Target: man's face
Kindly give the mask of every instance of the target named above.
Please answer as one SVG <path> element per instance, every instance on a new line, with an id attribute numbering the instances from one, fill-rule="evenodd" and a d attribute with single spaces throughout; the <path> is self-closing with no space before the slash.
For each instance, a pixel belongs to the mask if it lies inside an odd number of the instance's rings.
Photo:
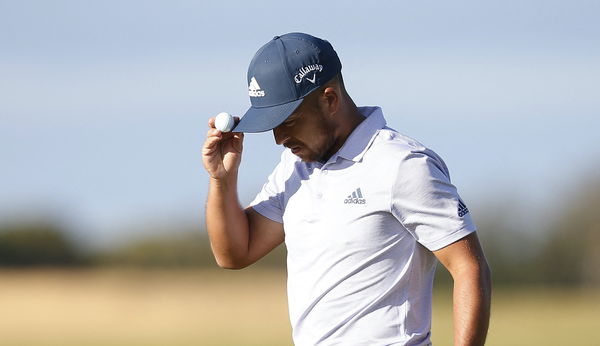
<path id="1" fill-rule="evenodd" d="M 306 99 L 285 121 L 273 130 L 275 142 L 291 149 L 292 153 L 296 155 L 306 162 L 321 161 L 325 161 L 334 154 L 333 150 L 335 142 L 335 128 L 313 100 Z"/>

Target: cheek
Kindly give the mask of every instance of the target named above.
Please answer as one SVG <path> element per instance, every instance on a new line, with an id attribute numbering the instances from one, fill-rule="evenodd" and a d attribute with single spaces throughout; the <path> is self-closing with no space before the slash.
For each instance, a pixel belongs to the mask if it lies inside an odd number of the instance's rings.
<path id="1" fill-rule="evenodd" d="M 304 128 L 301 134 L 300 132 L 298 136 L 300 139 L 301 137 L 304 142 L 310 143 L 314 143 L 321 142 L 323 138 L 324 138 L 326 134 L 321 128 L 313 126 L 312 126 Z"/>
<path id="2" fill-rule="evenodd" d="M 322 153 L 328 150 L 331 145 L 332 145 L 333 139 L 332 131 L 322 126 L 320 127 L 314 128 L 310 135 L 308 136 L 307 140 L 310 146 L 313 150 L 317 152 Z"/>

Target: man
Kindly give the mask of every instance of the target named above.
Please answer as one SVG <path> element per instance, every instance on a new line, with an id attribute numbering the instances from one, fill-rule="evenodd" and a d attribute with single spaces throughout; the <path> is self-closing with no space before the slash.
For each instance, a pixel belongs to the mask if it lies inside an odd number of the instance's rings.
<path id="1" fill-rule="evenodd" d="M 221 267 L 234 269 L 243 268 L 253 263 L 285 241 L 287 251 L 289 311 L 296 345 L 430 345 L 431 295 L 436 258 L 448 269 L 454 279 L 454 345 L 482 345 L 485 340 L 489 318 L 491 287 L 489 270 L 468 210 L 450 182 L 447 168 L 440 157 L 414 140 L 386 127 L 381 109 L 377 107 L 357 107 L 346 91 L 341 74 L 341 64 L 335 51 L 328 42 L 306 34 L 293 33 L 275 37 L 255 54 L 248 71 L 249 93 L 252 105 L 231 133 L 222 133 L 214 128 L 214 118 L 209 120 L 209 130 L 203 149 L 203 163 L 211 178 L 206 212 L 207 227 L 214 256 Z M 237 195 L 237 177 L 242 151 L 243 132 L 259 132 L 273 130 L 275 142 L 286 147 L 279 163 L 254 201 L 246 209 L 240 206 Z"/>

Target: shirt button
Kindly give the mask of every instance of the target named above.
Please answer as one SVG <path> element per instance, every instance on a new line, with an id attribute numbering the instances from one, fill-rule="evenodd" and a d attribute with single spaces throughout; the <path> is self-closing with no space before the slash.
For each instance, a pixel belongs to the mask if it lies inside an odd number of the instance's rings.
<path id="1" fill-rule="evenodd" d="M 323 170 L 322 173 L 323 175 L 327 175 L 328 174 L 328 170 Z"/>
<path id="2" fill-rule="evenodd" d="M 318 199 L 321 199 L 323 195 L 321 194 L 323 193 L 318 192 L 320 193 L 316 193 L 315 197 Z"/>

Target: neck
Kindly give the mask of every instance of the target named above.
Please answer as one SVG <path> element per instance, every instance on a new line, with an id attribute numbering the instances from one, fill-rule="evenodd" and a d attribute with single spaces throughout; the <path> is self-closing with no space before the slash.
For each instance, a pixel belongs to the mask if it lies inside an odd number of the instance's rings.
<path id="1" fill-rule="evenodd" d="M 339 140 L 341 143 L 340 148 L 350 135 L 355 129 L 365 118 L 360 112 L 358 108 L 351 98 L 348 96 L 346 100 L 341 105 L 341 114 L 343 115 L 342 126 L 340 127 L 341 131 L 340 130 Z"/>
<path id="2" fill-rule="evenodd" d="M 338 134 L 335 137 L 334 142 L 330 149 L 322 159 L 324 163 L 341 148 L 350 135 L 365 118 L 360 112 L 352 100 L 349 98 L 349 102 L 345 103 L 340 110 L 341 119 L 339 127 L 335 130 Z"/>

